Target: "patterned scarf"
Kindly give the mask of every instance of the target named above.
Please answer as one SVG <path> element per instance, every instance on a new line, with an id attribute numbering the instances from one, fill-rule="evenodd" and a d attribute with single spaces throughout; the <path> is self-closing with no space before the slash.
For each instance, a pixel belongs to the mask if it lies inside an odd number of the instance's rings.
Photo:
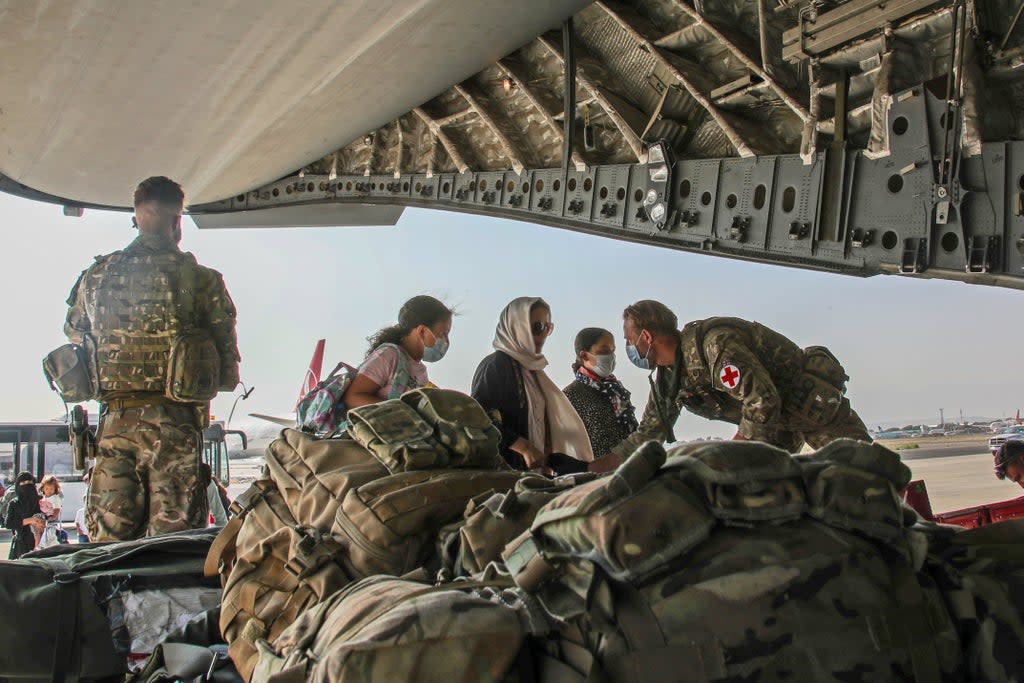
<path id="1" fill-rule="evenodd" d="M 586 368 L 582 366 L 575 371 L 575 379 L 581 383 L 597 390 L 610 401 L 617 421 L 631 432 L 638 428 L 638 422 L 635 415 L 635 409 L 630 400 L 630 392 L 612 374 L 605 378 L 601 378 L 593 374 Z"/>

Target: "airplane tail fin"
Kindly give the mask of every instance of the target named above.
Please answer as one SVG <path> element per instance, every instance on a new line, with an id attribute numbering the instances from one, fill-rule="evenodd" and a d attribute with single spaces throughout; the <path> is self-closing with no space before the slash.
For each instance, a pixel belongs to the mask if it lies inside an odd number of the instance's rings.
<path id="1" fill-rule="evenodd" d="M 314 351 L 300 389 L 295 406 L 297 408 L 299 403 L 305 395 L 318 385 L 321 380 L 321 376 L 325 345 L 325 339 L 319 339 L 315 346 Z"/>

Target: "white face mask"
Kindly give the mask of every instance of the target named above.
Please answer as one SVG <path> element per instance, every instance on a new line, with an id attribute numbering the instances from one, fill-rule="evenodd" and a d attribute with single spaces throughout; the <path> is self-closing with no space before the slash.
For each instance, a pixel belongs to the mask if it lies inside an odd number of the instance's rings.
<path id="1" fill-rule="evenodd" d="M 612 353 L 608 354 L 594 354 L 594 365 L 588 368 L 595 374 L 602 378 L 606 378 L 614 372 L 615 366 L 615 355 Z"/>

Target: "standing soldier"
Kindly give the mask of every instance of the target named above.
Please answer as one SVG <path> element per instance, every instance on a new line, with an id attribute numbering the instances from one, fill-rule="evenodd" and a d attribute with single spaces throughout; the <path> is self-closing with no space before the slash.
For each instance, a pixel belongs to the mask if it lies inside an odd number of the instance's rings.
<path id="1" fill-rule="evenodd" d="M 219 272 L 199 265 L 193 255 L 178 249 L 185 196 L 179 184 L 165 177 L 150 177 L 139 184 L 134 195 L 134 223 L 140 235 L 123 250 L 99 257 L 81 275 L 71 291 L 65 332 L 69 339 L 87 351 L 101 406 L 96 448 L 97 456 L 90 482 L 86 510 L 86 525 L 92 541 L 120 540 L 207 526 L 207 482 L 199 479 L 201 430 L 209 424 L 209 402 L 219 390 L 233 390 L 239 378 L 235 325 L 236 311 Z"/>
<path id="2" fill-rule="evenodd" d="M 612 450 L 623 459 L 645 440 L 675 441 L 672 427 L 683 408 L 709 419 L 726 421 L 739 425 L 734 439 L 763 441 L 795 453 L 801 449 L 805 441 L 815 448 L 842 437 L 871 442 L 866 428 L 845 397 L 845 382 L 849 379 L 839 362 L 825 347 L 813 346 L 802 350 L 786 337 L 755 322 L 734 318 L 713 318 L 691 322 L 678 332 L 677 318 L 664 304 L 647 299 L 627 307 L 623 314 L 627 356 L 638 367 L 657 371 L 657 381 L 651 381 L 651 394 L 639 429 Z"/>

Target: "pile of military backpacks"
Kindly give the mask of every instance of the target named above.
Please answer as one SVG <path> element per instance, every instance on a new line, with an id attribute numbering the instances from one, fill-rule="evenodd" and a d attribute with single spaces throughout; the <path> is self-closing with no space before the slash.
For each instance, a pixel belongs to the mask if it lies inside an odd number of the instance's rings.
<path id="1" fill-rule="evenodd" d="M 764 444 L 736 442 L 692 444 L 670 449 L 648 442 L 609 476 L 583 474 L 553 479 L 506 469 L 496 452 L 497 435 L 478 406 L 460 393 L 426 389 L 351 412 L 350 438 L 323 440 L 288 429 L 267 449 L 267 475 L 235 503 L 237 515 L 213 545 L 206 571 L 220 573 L 225 588 L 220 623 L 232 659 L 245 679 L 257 682 L 342 681 L 613 681 L 816 680 L 873 681 L 1018 680 L 1024 670 L 1024 526 L 1008 524 L 967 532 L 920 522 L 898 497 L 910 474 L 895 454 L 877 445 L 840 440 L 808 456 L 794 456 Z"/>
<path id="2" fill-rule="evenodd" d="M 129 646 L 117 621 L 129 610 L 126 594 L 179 585 L 209 591 L 197 569 L 203 559 L 220 605 L 160 642 L 135 680 L 282 683 L 306 681 L 488 681 L 556 683 L 631 681 L 1016 681 L 1024 670 L 1024 519 L 969 531 L 922 523 L 899 499 L 910 473 L 895 454 L 877 445 L 841 440 L 807 456 L 794 456 L 764 444 L 739 442 L 689 444 L 670 449 L 648 442 L 610 475 L 577 474 L 553 479 L 508 469 L 497 453 L 498 435 L 478 404 L 456 392 L 421 388 L 398 399 L 349 411 L 351 426 L 343 438 L 324 439 L 288 429 L 266 450 L 266 475 L 234 502 L 235 515 L 211 543 L 210 532 L 191 532 L 120 544 L 98 544 L 64 557 L 0 562 L 0 610 L 19 624 L 0 651 L 0 679 L 95 681 L 124 675 Z M 223 636 L 229 661 L 214 643 Z"/>

